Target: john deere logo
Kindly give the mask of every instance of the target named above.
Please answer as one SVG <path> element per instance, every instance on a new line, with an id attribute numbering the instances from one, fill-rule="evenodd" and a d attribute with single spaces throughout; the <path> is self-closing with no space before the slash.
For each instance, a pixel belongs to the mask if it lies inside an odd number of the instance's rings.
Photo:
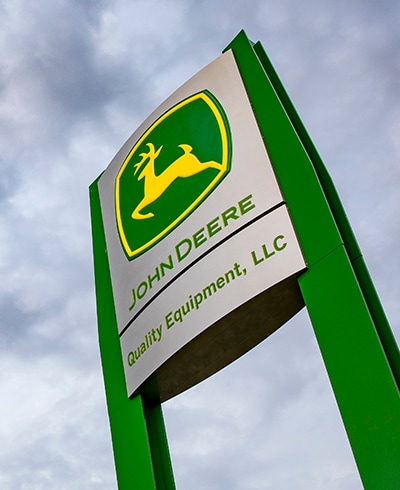
<path id="1" fill-rule="evenodd" d="M 230 170 L 231 152 L 231 144 L 229 126 L 222 107 L 210 92 L 204 91 L 191 96 L 174 106 L 159 118 L 143 135 L 129 153 L 117 175 L 115 191 L 117 225 L 122 244 L 128 258 L 131 259 L 144 252 L 164 237 L 185 219 L 216 187 Z"/>

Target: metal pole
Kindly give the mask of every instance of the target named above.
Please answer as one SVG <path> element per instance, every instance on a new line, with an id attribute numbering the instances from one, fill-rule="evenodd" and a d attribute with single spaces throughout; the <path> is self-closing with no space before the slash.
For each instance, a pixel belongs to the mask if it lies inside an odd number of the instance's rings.
<path id="1" fill-rule="evenodd" d="M 96 180 L 90 187 L 90 197 L 95 277 L 99 342 L 114 455 L 118 486 L 119 490 L 174 490 L 175 486 L 162 413 L 160 404 L 149 404 L 140 394 L 132 399 L 128 399 L 125 383 L 111 281 L 97 182 Z"/>
<path id="2" fill-rule="evenodd" d="M 271 161 L 293 222 L 308 268 L 298 280 L 313 326 L 360 474 L 366 489 L 397 489 L 400 481 L 400 397 L 395 375 L 398 374 L 398 349 L 384 316 L 382 308 L 367 273 L 349 224 L 344 221 L 340 203 L 335 192 L 328 188 L 327 172 L 320 166 L 316 169 L 312 160 L 312 148 L 296 118 L 276 74 L 264 59 L 260 46 L 254 46 L 242 31 L 226 49 L 232 49 Z"/>

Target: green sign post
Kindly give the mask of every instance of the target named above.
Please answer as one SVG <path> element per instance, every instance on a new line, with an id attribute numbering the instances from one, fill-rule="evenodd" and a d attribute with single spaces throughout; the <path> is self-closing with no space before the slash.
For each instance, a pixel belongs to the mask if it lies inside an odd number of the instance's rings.
<path id="1" fill-rule="evenodd" d="M 102 363 L 107 403 L 118 485 L 119 490 L 138 488 L 145 490 L 155 489 L 170 490 L 175 488 L 161 408 L 160 404 L 146 402 L 139 393 L 132 401 L 127 397 L 120 344 L 117 325 L 105 237 L 97 185 L 95 181 L 90 188 L 91 215 L 93 235 L 93 244 L 99 343 Z"/>
<path id="2" fill-rule="evenodd" d="M 263 313 L 269 332 L 247 339 L 247 350 L 264 338 L 302 307 L 302 301 L 293 300 L 298 291 L 308 310 L 360 474 L 366 489 L 397 489 L 400 481 L 400 360 L 399 351 L 335 189 L 328 174 L 261 45 L 251 43 L 242 31 L 224 51 L 233 56 L 264 145 L 282 194 L 257 214 L 257 194 L 248 195 L 199 230 L 188 243 L 203 246 L 206 240 L 210 241 L 210 250 L 197 258 L 177 275 L 169 284 L 196 270 L 196 263 L 217 253 L 218 247 L 234 244 L 234 235 L 246 232 L 248 241 L 252 236 L 249 230 L 267 219 L 269 228 L 278 218 L 285 221 L 284 207 L 288 208 L 306 266 L 296 257 L 291 269 L 267 286 L 270 296 L 257 289 L 254 293 L 256 299 L 246 298 L 210 321 L 210 327 L 201 325 L 190 344 L 202 349 L 215 339 L 208 332 L 213 330 L 222 336 L 227 330 L 227 318 L 233 326 L 236 318 L 258 327 L 260 321 L 254 320 L 254 304 L 262 312 L 262 304 L 275 305 Z M 135 377 L 130 369 L 140 369 L 146 363 L 124 354 L 132 338 L 136 319 L 140 317 L 141 309 L 124 328 L 120 326 L 110 263 L 106 229 L 108 225 L 99 190 L 100 177 L 90 188 L 99 339 L 119 489 L 173 489 L 174 485 L 160 402 L 224 366 L 198 367 L 191 382 L 172 388 L 165 381 L 170 373 L 182 372 L 182 368 L 162 372 L 163 366 L 172 364 L 163 359 L 149 369 L 151 373 L 144 384 L 145 374 Z M 215 150 L 208 155 L 197 153 L 195 143 L 190 148 L 198 163 L 213 162 L 215 169 L 204 171 L 197 188 L 182 207 L 162 213 L 162 202 L 153 208 L 149 190 L 140 191 L 130 207 L 126 208 L 116 200 L 114 222 L 127 261 L 159 242 L 207 198 L 229 169 L 230 144 L 235 149 L 235 125 L 231 126 L 232 142 L 226 117 L 217 99 L 205 90 L 205 100 L 185 97 L 163 113 L 179 116 L 177 108 L 186 107 L 187 101 L 205 102 L 199 109 L 222 136 L 214 145 Z M 138 177 L 148 171 L 141 164 L 161 157 L 163 142 L 159 128 L 169 121 L 160 115 L 125 152 L 129 156 L 138 154 L 140 158 L 123 158 L 116 179 L 116 197 L 119 185 L 129 189 L 129 175 L 139 171 Z M 145 356 L 150 344 L 155 353 L 163 334 L 175 360 L 188 348 L 171 340 L 176 328 L 169 330 L 174 322 L 167 315 L 166 325 L 159 324 L 159 336 L 146 334 L 137 351 Z M 232 269 L 211 283 L 216 291 L 235 287 L 255 274 L 236 262 Z M 272 257 L 279 269 L 278 255 L 288 251 L 297 257 L 289 229 L 283 233 L 275 233 L 270 252 L 264 243 L 264 259 Z M 189 152 L 188 141 L 192 135 L 183 131 L 185 141 L 174 140 L 174 147 L 181 147 L 180 153 L 166 154 L 166 161 L 173 162 Z M 134 292 L 138 296 L 145 293 L 161 277 L 158 267 L 148 283 L 142 282 Z M 245 221 L 236 233 L 222 237 L 224 226 L 234 228 L 241 218 Z M 231 338 L 232 352 L 224 363 L 243 353 Z M 159 296 L 166 295 L 164 286 L 146 305 L 149 312 Z M 146 220 L 159 212 L 156 233 Z M 186 309 L 195 311 L 195 296 L 189 295 Z M 253 252 L 253 261 L 259 272 L 261 259 Z M 162 271 L 175 265 L 171 256 Z M 221 244 L 212 242 L 218 232 L 222 238 Z M 174 165 L 166 163 L 159 175 Z M 269 324 L 268 311 L 277 319 Z M 168 188 L 152 183 L 164 192 Z M 135 227 L 144 231 L 135 236 Z M 245 335 L 236 326 L 236 335 Z M 189 358 L 181 358 L 181 365 Z"/>

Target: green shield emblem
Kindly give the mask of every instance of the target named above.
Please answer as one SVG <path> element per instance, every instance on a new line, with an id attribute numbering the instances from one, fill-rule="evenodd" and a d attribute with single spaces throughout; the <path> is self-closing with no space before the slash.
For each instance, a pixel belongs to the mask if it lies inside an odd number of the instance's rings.
<path id="1" fill-rule="evenodd" d="M 231 156 L 231 141 L 228 121 L 222 107 L 214 96 L 209 91 L 203 91 L 187 98 L 170 109 L 151 125 L 134 146 L 123 163 L 117 175 L 115 185 L 115 202 L 117 226 L 122 245 L 129 260 L 143 253 L 158 242 L 182 222 L 216 187 L 230 170 Z"/>

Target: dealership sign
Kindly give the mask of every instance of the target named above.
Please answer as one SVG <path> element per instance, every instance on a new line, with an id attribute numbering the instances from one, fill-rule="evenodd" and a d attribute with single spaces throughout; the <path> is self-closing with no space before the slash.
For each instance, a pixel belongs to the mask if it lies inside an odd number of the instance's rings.
<path id="1" fill-rule="evenodd" d="M 126 142 L 105 171 L 90 185 L 90 194 L 99 341 L 119 489 L 130 489 L 133 481 L 142 489 L 174 488 L 160 404 L 208 377 L 256 346 L 306 305 L 365 488 L 397 488 L 400 477 L 400 409 L 400 352 L 331 179 L 261 44 L 250 42 L 243 30 L 217 59 L 193 77 L 165 101 Z"/>
<path id="2" fill-rule="evenodd" d="M 268 316 L 273 317 L 267 296 L 252 305 L 252 300 L 305 268 L 305 264 L 285 205 L 232 53 L 228 51 L 192 78 L 160 106 L 129 139 L 99 179 L 98 183 L 115 307 L 128 395 L 133 395 L 153 373 L 157 373 L 161 399 L 166 399 L 208 376 L 252 347 L 280 326 L 274 320 L 269 327 Z M 226 328 L 226 317 L 239 309 L 241 322 L 248 323 L 248 332 L 235 330 L 235 321 Z M 219 332 L 226 337 L 220 353 L 214 344 Z M 297 299 L 284 320 L 304 305 Z M 259 311 L 259 322 L 250 321 L 254 307 Z M 248 346 L 239 348 L 246 338 Z"/>

